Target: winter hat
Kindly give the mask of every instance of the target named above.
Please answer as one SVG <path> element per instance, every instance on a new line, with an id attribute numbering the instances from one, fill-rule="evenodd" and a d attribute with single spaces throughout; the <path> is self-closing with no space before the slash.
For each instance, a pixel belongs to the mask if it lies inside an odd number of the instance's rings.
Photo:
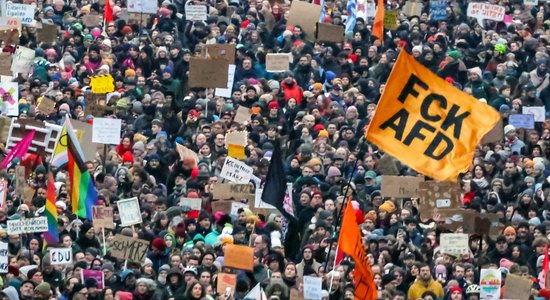
<path id="1" fill-rule="evenodd" d="M 327 130 L 323 129 L 324 130 L 320 130 L 318 134 L 318 137 L 324 137 L 328 138 L 329 136 L 329 134 Z"/>
<path id="2" fill-rule="evenodd" d="M 514 235 L 516 234 L 516 230 L 513 228 L 515 227 L 509 226 L 505 228 L 503 232 L 504 234 L 505 235 L 510 234 L 514 234 Z"/>
<path id="3" fill-rule="evenodd" d="M 152 260 L 146 257 L 145 260 L 145 261 L 142 266 L 145 266 L 143 267 L 150 265 L 152 266 L 153 264 L 153 262 L 151 261 Z"/>
<path id="4" fill-rule="evenodd" d="M 136 76 L 136 74 L 135 70 L 134 70 L 130 68 L 128 68 L 125 72 L 125 76 L 127 77 L 131 77 Z"/>
<path id="5" fill-rule="evenodd" d="M 505 258 L 502 258 L 499 263 L 499 266 L 504 268 L 508 268 L 509 269 L 512 265 L 514 263 L 509 260 Z"/>
<path id="6" fill-rule="evenodd" d="M 374 211 L 370 211 L 365 215 L 364 219 L 366 220 L 370 220 L 374 223 L 376 222 L 377 216 L 375 212 Z"/>
<path id="7" fill-rule="evenodd" d="M 341 172 L 337 167 L 333 166 L 332 166 L 328 169 L 326 178 L 328 179 L 337 176 L 341 176 Z"/>
<path id="8" fill-rule="evenodd" d="M 545 166 L 544 163 L 538 162 L 534 164 L 534 169 L 537 170 L 543 171 L 545 170 Z"/>
<path id="9" fill-rule="evenodd" d="M 151 246 L 161 251 L 164 251 L 166 247 L 166 245 L 164 239 L 157 237 L 152 241 Z"/>
<path id="10" fill-rule="evenodd" d="M 392 213 L 395 209 L 395 204 L 390 200 L 386 200 L 381 206 L 380 204 L 379 210 L 388 213 Z"/>
<path id="11" fill-rule="evenodd" d="M 482 76 L 482 72 L 480 68 L 479 67 L 476 67 L 472 68 L 468 70 L 469 72 L 477 75 L 481 78 Z"/>
<path id="12" fill-rule="evenodd" d="M 513 131 L 517 129 L 512 125 L 506 125 L 504 128 L 504 135 L 506 135 L 511 131 Z"/>
<path id="13" fill-rule="evenodd" d="M 452 294 L 456 292 L 460 293 L 461 295 L 462 293 L 462 289 L 458 286 L 455 286 L 451 287 L 449 291 L 451 295 Z"/>
<path id="14" fill-rule="evenodd" d="M 143 152 L 145 151 L 145 146 L 143 142 L 141 141 L 136 142 L 132 147 L 132 150 L 139 150 Z"/>
<path id="15" fill-rule="evenodd" d="M 34 292 L 43 295 L 50 295 L 51 293 L 51 285 L 46 282 L 42 282 L 37 286 L 35 287 Z"/>
<path id="16" fill-rule="evenodd" d="M 63 110 L 67 112 L 70 112 L 70 106 L 66 103 L 64 103 L 59 106 L 59 111 L 62 111 Z"/>
<path id="17" fill-rule="evenodd" d="M 134 158 L 131 152 L 130 151 L 126 151 L 123 155 L 122 157 L 122 161 L 125 162 L 129 162 L 134 163 Z"/>
<path id="18" fill-rule="evenodd" d="M 455 59 L 455 60 L 460 59 L 461 55 L 461 52 L 458 50 L 452 50 L 447 52 L 447 56 L 448 56 Z M 480 73 L 481 75 L 481 72 Z"/>

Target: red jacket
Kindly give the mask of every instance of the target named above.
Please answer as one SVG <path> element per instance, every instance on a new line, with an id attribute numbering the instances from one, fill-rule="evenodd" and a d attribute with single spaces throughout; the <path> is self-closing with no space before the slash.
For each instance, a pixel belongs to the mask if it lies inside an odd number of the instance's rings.
<path id="1" fill-rule="evenodd" d="M 283 88 L 284 98 L 287 103 L 290 98 L 295 98 L 298 106 L 299 105 L 300 105 L 303 95 L 303 88 L 299 87 L 295 80 L 291 87 L 283 81 L 281 84 L 282 90 Z"/>

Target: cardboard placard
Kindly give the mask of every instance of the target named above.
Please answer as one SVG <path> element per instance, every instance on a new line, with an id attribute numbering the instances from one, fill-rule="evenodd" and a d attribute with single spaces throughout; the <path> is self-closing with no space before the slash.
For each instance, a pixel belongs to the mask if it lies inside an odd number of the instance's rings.
<path id="1" fill-rule="evenodd" d="M 290 64 L 290 58 L 288 53 L 271 53 L 266 55 L 266 71 L 271 72 L 284 72 L 289 70 Z"/>
<path id="2" fill-rule="evenodd" d="M 219 201 L 212 201 L 211 204 L 212 212 L 214 213 L 218 211 L 220 211 L 226 213 L 231 211 L 232 201 L 225 201 L 221 200 Z"/>
<path id="3" fill-rule="evenodd" d="M 440 242 L 439 244 L 442 251 L 446 254 L 458 255 L 469 254 L 469 238 L 468 234 L 462 233 L 442 233 L 440 236 Z"/>
<path id="4" fill-rule="evenodd" d="M 254 248 L 245 246 L 227 244 L 224 253 L 224 267 L 229 267 L 238 269 L 247 270 L 251 271 L 253 268 Z"/>
<path id="5" fill-rule="evenodd" d="M 51 264 L 54 265 L 59 265 L 68 264 L 72 263 L 73 258 L 72 260 L 73 255 L 72 248 L 68 247 L 70 248 L 49 248 L 50 258 Z"/>
<path id="6" fill-rule="evenodd" d="M 55 112 L 55 107 L 56 103 L 52 100 L 46 97 L 42 97 L 39 101 L 38 104 L 37 108 L 36 108 L 38 112 L 43 113 L 41 114 L 49 115 Z"/>
<path id="7" fill-rule="evenodd" d="M 456 183 L 432 181 L 427 181 L 419 183 L 420 209 L 423 214 L 425 212 L 429 214 L 436 209 L 458 208 L 462 206 L 460 185 Z"/>
<path id="8" fill-rule="evenodd" d="M 384 16 L 383 25 L 384 29 L 392 30 L 396 30 L 399 26 L 398 22 L 397 22 L 399 15 L 399 11 L 391 10 L 386 10 Z"/>
<path id="9" fill-rule="evenodd" d="M 37 28 L 37 38 L 42 41 L 49 42 L 47 43 L 52 43 L 56 41 L 58 33 L 58 30 L 57 25 L 42 23 L 42 28 Z"/>
<path id="10" fill-rule="evenodd" d="M 293 1 L 291 5 L 288 19 L 287 24 L 289 26 L 294 26 L 299 25 L 302 29 L 305 34 L 305 39 L 309 41 L 314 41 L 315 37 L 316 27 L 318 20 L 319 22 L 322 6 L 310 3 L 301 1 Z"/>
<path id="11" fill-rule="evenodd" d="M 20 34 L 18 30 L 13 28 L 12 29 L 2 30 L 0 32 L 0 40 L 5 42 L 7 44 L 15 44 L 15 45 L 19 44 L 19 40 Z"/>
<path id="12" fill-rule="evenodd" d="M 82 18 L 83 22 L 86 27 L 93 27 L 100 26 L 102 22 L 102 15 L 88 14 Z"/>
<path id="13" fill-rule="evenodd" d="M 252 197 L 251 190 L 251 186 L 248 184 L 226 183 L 215 183 L 212 188 L 213 199 L 223 200 L 234 199 L 238 200 L 243 199 L 249 199 Z"/>
<path id="14" fill-rule="evenodd" d="M 434 219 L 439 222 L 443 222 L 437 226 L 454 232 L 459 228 L 464 226 L 464 221 L 469 215 L 470 211 L 463 209 L 439 209 L 435 215 Z"/>
<path id="15" fill-rule="evenodd" d="M 424 181 L 424 177 L 404 176 L 393 176 L 383 175 L 382 178 L 381 190 L 382 196 L 389 197 L 401 198 L 414 197 L 418 197 L 419 188 L 419 184 Z"/>
<path id="16" fill-rule="evenodd" d="M 22 26 L 21 19 L 16 17 L 0 17 L 0 30 L 3 31 L 10 31 L 13 29 L 20 33 L 22 30 Z"/>
<path id="17" fill-rule="evenodd" d="M 222 273 L 218 273 L 217 278 L 217 290 L 218 294 L 224 294 L 226 290 L 226 288 L 231 288 L 232 293 L 232 295 L 235 290 L 236 282 L 236 274 Z"/>
<path id="18" fill-rule="evenodd" d="M 520 276 L 513 274 L 508 274 L 506 277 L 504 293 L 504 299 L 527 299 L 529 294 L 531 294 L 531 290 L 533 283 L 528 277 Z"/>
<path id="19" fill-rule="evenodd" d="M 327 23 L 323 23 L 317 22 L 317 33 L 316 37 L 317 41 L 328 42 L 341 43 L 344 39 L 344 34 L 345 28 L 342 26 L 329 24 Z"/>
<path id="20" fill-rule="evenodd" d="M 101 118 L 94 118 L 92 128 L 92 142 L 100 144 L 107 144 L 116 145 L 120 143 L 121 129 L 122 128 L 121 119 Z"/>
<path id="21" fill-rule="evenodd" d="M 26 47 L 18 46 L 13 56 L 11 68 L 11 72 L 19 73 L 27 75 L 30 71 L 35 57 L 35 51 Z"/>
<path id="22" fill-rule="evenodd" d="M 146 254 L 149 247 L 149 242 L 145 240 L 137 239 L 123 235 L 117 234 L 114 238 L 109 248 L 112 256 L 120 259 L 134 262 L 143 263 L 145 260 Z"/>
<path id="23" fill-rule="evenodd" d="M 386 154 L 380 158 L 377 162 L 378 166 L 378 171 L 383 175 L 399 175 L 399 171 L 396 164 L 394 160 L 390 155 Z"/>
<path id="24" fill-rule="evenodd" d="M 229 62 L 229 64 L 235 64 L 236 49 L 236 45 L 232 44 L 209 44 L 204 46 L 201 50 L 201 57 L 215 59 L 223 59 Z"/>
<path id="25" fill-rule="evenodd" d="M 103 271 L 99 270 L 90 270 L 84 269 L 82 270 L 81 271 L 81 282 L 86 282 L 84 281 L 88 278 L 94 278 L 96 281 L 100 290 L 104 288 L 104 275 Z"/>
<path id="26" fill-rule="evenodd" d="M 134 197 L 135 198 L 131 198 L 123 200 L 118 200 L 117 204 L 120 216 L 121 226 L 124 227 L 142 223 L 142 218 L 138 198 Z"/>
<path id="27" fill-rule="evenodd" d="M 419 2 L 411 1 L 407 1 L 405 5 L 403 6 L 402 11 L 405 15 L 409 17 L 416 16 L 421 16 L 421 15 L 423 8 L 423 3 Z"/>
<path id="28" fill-rule="evenodd" d="M 189 87 L 216 88 L 227 88 L 227 77 L 229 66 L 229 62 L 223 58 L 219 59 L 209 59 L 191 58 L 189 65 Z"/>
<path id="29" fill-rule="evenodd" d="M 84 154 L 84 156 L 87 160 L 92 161 L 97 158 L 97 148 L 103 149 L 103 144 L 98 144 L 92 142 L 93 129 L 91 124 L 83 122 L 76 120 L 71 120 L 71 124 L 76 131 L 76 135 L 78 139 Z"/>
<path id="30" fill-rule="evenodd" d="M 33 233 L 38 232 L 36 233 L 44 232 L 48 231 L 48 222 L 46 217 L 37 217 L 33 218 L 13 220 L 7 220 L 7 231 L 10 235 L 14 234 Z"/>
<path id="31" fill-rule="evenodd" d="M 192 209 L 190 210 L 199 210 L 199 212 L 202 208 L 202 199 L 200 198 L 193 198 L 181 197 L 180 200 L 179 205 L 182 206 L 188 206 Z"/>
<path id="32" fill-rule="evenodd" d="M 246 146 L 248 141 L 248 132 L 246 131 L 231 131 L 233 132 L 228 132 L 225 137 L 225 144 L 228 145 L 230 144 L 242 146 Z"/>
<path id="33" fill-rule="evenodd" d="M 85 108 L 85 114 L 87 115 L 91 115 L 95 117 L 102 117 L 104 113 L 106 104 L 106 98 L 105 94 L 100 94 L 86 93 L 85 96 L 86 105 Z"/>
<path id="34" fill-rule="evenodd" d="M 8 53 L 0 53 L 0 75 L 5 75 L 10 76 L 13 74 L 10 69 L 11 69 L 12 59 L 12 55 Z"/>
<path id="35" fill-rule="evenodd" d="M 93 226 L 98 228 L 113 229 L 114 229 L 113 212 L 113 208 L 111 207 L 99 206 L 92 206 L 92 216 Z"/>
<path id="36" fill-rule="evenodd" d="M 501 118 L 499 121 L 492 130 L 491 130 L 485 135 L 481 141 L 481 144 L 484 145 L 490 143 L 497 143 L 503 140 L 503 123 Z"/>
<path id="37" fill-rule="evenodd" d="M 225 160 L 224 164 L 220 173 L 219 176 L 225 179 L 236 183 L 247 184 L 250 180 L 253 173 L 253 169 L 245 163 L 233 158 L 228 156 Z"/>
<path id="38" fill-rule="evenodd" d="M 239 106 L 237 109 L 234 119 L 234 121 L 240 124 L 242 124 L 245 122 L 250 122 L 252 117 L 251 110 L 248 108 L 243 106 Z"/>
<path id="39" fill-rule="evenodd" d="M 0 273 L 8 273 L 8 264 L 9 260 L 8 243 L 6 242 L 0 242 Z"/>
<path id="40" fill-rule="evenodd" d="M 215 94 L 216 96 L 220 96 L 225 98 L 229 98 L 232 96 L 232 92 L 234 83 L 234 79 L 236 67 L 237 66 L 233 64 L 229 64 L 228 70 L 227 81 L 227 87 L 225 88 L 216 88 L 215 90 Z"/>
<path id="41" fill-rule="evenodd" d="M 15 192 L 16 196 L 21 197 L 24 195 L 24 190 L 27 185 L 25 171 L 25 167 L 21 165 L 17 165 L 15 168 Z"/>

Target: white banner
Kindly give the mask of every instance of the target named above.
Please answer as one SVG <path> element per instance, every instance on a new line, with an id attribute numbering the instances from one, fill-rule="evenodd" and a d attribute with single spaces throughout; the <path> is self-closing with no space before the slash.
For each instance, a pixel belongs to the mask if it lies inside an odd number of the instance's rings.
<path id="1" fill-rule="evenodd" d="M 253 168 L 240 161 L 231 157 L 227 156 L 224 164 L 221 171 L 220 176 L 223 178 L 236 183 L 241 183 L 245 184 L 249 182 L 253 173 Z"/>
<path id="2" fill-rule="evenodd" d="M 24 219 L 14 220 L 7 220 L 7 230 L 10 235 L 14 234 L 33 233 L 37 232 L 39 233 L 48 231 L 48 223 L 46 217 L 39 217 L 35 218 Z"/>
<path id="3" fill-rule="evenodd" d="M 128 199 L 118 201 L 117 204 L 119 211 L 121 222 L 121 226 L 124 227 L 142 223 L 142 218 L 138 199 L 136 197 Z"/>

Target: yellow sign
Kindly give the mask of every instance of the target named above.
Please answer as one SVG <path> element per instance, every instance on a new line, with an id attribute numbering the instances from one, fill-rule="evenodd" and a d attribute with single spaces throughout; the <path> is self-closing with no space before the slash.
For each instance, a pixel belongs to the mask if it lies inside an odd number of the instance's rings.
<path id="1" fill-rule="evenodd" d="M 398 22 L 397 22 L 399 15 L 399 11 L 395 11 L 387 10 L 384 15 L 383 26 L 386 29 L 392 30 L 396 30 L 399 26 Z"/>
<path id="2" fill-rule="evenodd" d="M 493 108 L 462 92 L 434 74 L 405 52 L 401 51 L 367 132 L 367 139 L 389 154 L 421 173 L 442 181 L 455 181 L 459 174 L 466 171 L 472 162 L 475 148 L 485 134 L 491 130 L 501 117 Z"/>
<path id="3" fill-rule="evenodd" d="M 91 82 L 90 82 L 92 94 L 101 94 L 110 93 L 114 91 L 115 90 L 114 81 L 113 77 L 110 75 L 103 75 L 101 76 L 97 76 L 91 77 Z"/>

